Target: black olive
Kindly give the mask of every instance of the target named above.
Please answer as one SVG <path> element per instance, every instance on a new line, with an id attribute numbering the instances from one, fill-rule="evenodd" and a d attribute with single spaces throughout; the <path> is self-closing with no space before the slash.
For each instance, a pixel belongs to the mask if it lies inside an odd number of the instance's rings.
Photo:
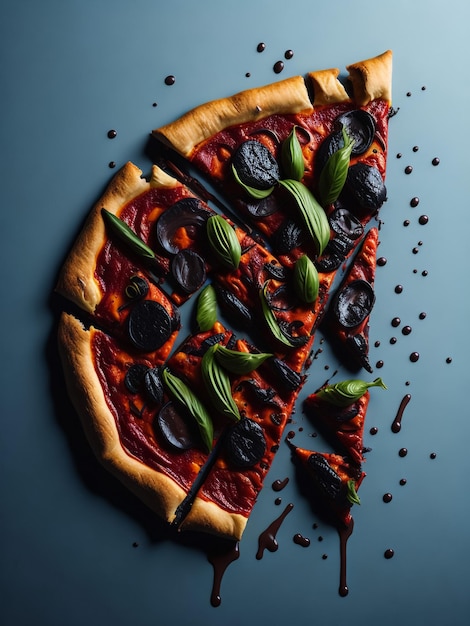
<path id="1" fill-rule="evenodd" d="M 340 266 L 344 260 L 344 256 L 333 253 L 330 254 L 328 251 L 328 245 L 323 256 L 315 261 L 315 265 L 318 271 L 324 273 L 328 273 L 335 270 L 340 267 Z"/>
<path id="2" fill-rule="evenodd" d="M 229 461 L 235 466 L 244 468 L 253 466 L 263 458 L 266 450 L 266 442 L 262 428 L 257 422 L 247 418 L 243 418 L 226 433 L 225 442 L 226 450 Z"/>
<path id="3" fill-rule="evenodd" d="M 345 185 L 344 191 L 348 197 L 354 201 L 360 208 L 372 213 L 378 210 L 382 205 L 386 198 L 386 188 L 379 170 L 375 167 L 364 163 L 359 162 L 349 167 L 348 173 Z"/>
<path id="4" fill-rule="evenodd" d="M 160 432 L 168 443 L 174 448 L 180 450 L 186 450 L 196 445 L 198 437 L 194 427 L 179 413 L 174 403 L 170 401 L 163 406 L 159 412 L 156 420 Z"/>
<path id="5" fill-rule="evenodd" d="M 245 185 L 261 190 L 266 190 L 273 186 L 279 181 L 280 177 L 279 167 L 276 160 L 272 154 L 264 145 L 257 141 L 253 140 L 249 140 L 242 143 L 234 154 L 232 162 L 239 178 Z"/>
<path id="6" fill-rule="evenodd" d="M 170 316 L 164 307 L 159 303 L 149 300 L 145 300 L 137 303 L 133 308 L 128 319 L 128 330 L 129 336 L 134 346 L 138 349 L 144 352 L 152 352 L 162 346 L 169 338 L 172 332 L 172 322 Z"/>
<path id="7" fill-rule="evenodd" d="M 373 307 L 375 300 L 375 295 L 372 286 L 367 282 L 363 280 L 356 280 L 343 287 L 335 297 L 333 308 L 333 312 L 338 322 L 345 328 L 353 328 L 360 324 L 370 313 Z"/>
<path id="8" fill-rule="evenodd" d="M 316 167 L 321 171 L 329 158 L 331 156 L 340 149 L 344 147 L 344 139 L 341 131 L 335 131 L 328 135 L 321 143 L 318 149 L 315 159 Z"/>
<path id="9" fill-rule="evenodd" d="M 130 277 L 128 284 L 125 289 L 125 293 L 129 300 L 136 300 L 145 297 L 148 293 L 149 289 L 149 285 L 147 281 L 143 278 L 137 275 Z"/>
<path id="10" fill-rule="evenodd" d="M 376 125 L 374 117 L 366 111 L 360 109 L 347 112 L 339 116 L 335 122 L 342 125 L 345 129 L 349 137 L 353 139 L 354 143 L 351 155 L 360 155 L 367 151 L 370 147 L 373 141 L 376 129 Z"/>
<path id="11" fill-rule="evenodd" d="M 163 396 L 164 392 L 163 384 L 161 376 L 161 371 L 159 367 L 156 367 L 148 369 L 144 376 L 144 384 L 145 390 L 147 397 L 157 404 L 161 404 L 163 400 Z"/>
<path id="12" fill-rule="evenodd" d="M 308 463 L 311 470 L 318 485 L 324 493 L 332 499 L 336 499 L 340 493 L 341 489 L 341 478 L 333 469 L 324 457 L 317 453 L 312 453 L 308 459 Z"/>
<path id="13" fill-rule="evenodd" d="M 371 374 L 373 370 L 370 364 L 369 357 L 368 353 L 369 351 L 368 343 L 365 337 L 361 334 L 357 334 L 351 337 L 348 337 L 347 341 L 351 348 L 351 355 L 356 363 L 356 365 L 363 368 Z"/>
<path id="14" fill-rule="evenodd" d="M 297 372 L 288 366 L 285 362 L 278 358 L 273 358 L 266 361 L 270 366 L 272 371 L 276 377 L 277 381 L 280 385 L 280 386 L 289 391 L 297 390 L 301 385 L 303 381 L 303 377 Z"/>
<path id="15" fill-rule="evenodd" d="M 345 208 L 341 207 L 335 209 L 329 217 L 330 226 L 334 233 L 349 240 L 356 240 L 361 237 L 364 231 L 363 225 L 361 223 L 352 213 Z"/>
<path id="16" fill-rule="evenodd" d="M 279 402 L 273 397 L 276 395 L 274 389 L 270 387 L 266 388 L 260 387 L 258 383 L 253 379 L 242 380 L 240 384 L 248 387 L 248 388 L 253 394 L 255 398 L 263 403 L 278 406 Z"/>
<path id="17" fill-rule="evenodd" d="M 257 201 L 253 200 L 245 203 L 246 210 L 255 218 L 261 218 L 266 217 L 273 214 L 279 210 L 279 201 L 274 193 L 273 193 L 268 196 Z"/>
<path id="18" fill-rule="evenodd" d="M 142 388 L 144 380 L 145 375 L 149 368 L 143 364 L 135 363 L 130 366 L 127 371 L 125 377 L 124 382 L 127 389 L 131 394 L 135 394 L 139 392 Z"/>
<path id="19" fill-rule="evenodd" d="M 171 254 L 176 254 L 180 249 L 174 241 L 174 235 L 179 228 L 185 227 L 192 239 L 196 240 L 200 236 L 205 233 L 205 223 L 212 213 L 204 208 L 200 200 L 193 198 L 184 198 L 173 205 L 161 214 L 156 223 L 156 235 L 159 243 L 165 251 Z"/>
<path id="20" fill-rule="evenodd" d="M 188 249 L 181 250 L 173 257 L 171 265 L 171 272 L 174 279 L 184 292 L 188 293 L 193 293 L 199 289 L 206 280 L 205 260 L 198 254 L 192 250 Z"/>
<path id="21" fill-rule="evenodd" d="M 264 264 L 264 269 L 270 277 L 280 281 L 286 280 L 287 276 L 286 269 L 285 267 L 279 264 L 275 264 L 270 262 Z"/>
<path id="22" fill-rule="evenodd" d="M 286 254 L 303 243 L 305 236 L 302 228 L 293 219 L 286 219 L 277 230 L 273 236 L 271 241 L 273 248 L 277 254 Z"/>
<path id="23" fill-rule="evenodd" d="M 217 300 L 224 313 L 232 322 L 235 326 L 242 327 L 252 326 L 252 316 L 248 308 L 234 294 L 219 286 L 216 287 Z"/>
<path id="24" fill-rule="evenodd" d="M 350 406 L 342 408 L 338 407 L 334 407 L 334 413 L 333 411 L 334 420 L 339 424 L 352 420 L 352 419 L 358 415 L 359 409 L 356 403 Z"/>

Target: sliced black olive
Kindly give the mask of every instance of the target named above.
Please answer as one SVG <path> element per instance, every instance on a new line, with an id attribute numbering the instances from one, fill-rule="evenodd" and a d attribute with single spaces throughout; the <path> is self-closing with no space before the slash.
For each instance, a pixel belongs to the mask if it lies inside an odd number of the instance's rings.
<path id="1" fill-rule="evenodd" d="M 291 322 L 287 322 L 279 321 L 279 327 L 281 331 L 289 341 L 293 347 L 299 347 L 305 344 L 309 339 L 309 335 L 298 335 L 297 330 L 303 326 L 303 322 L 296 320 Z"/>
<path id="2" fill-rule="evenodd" d="M 275 213 L 279 210 L 279 201 L 275 193 L 271 193 L 270 195 L 266 197 L 259 200 L 250 200 L 249 202 L 245 202 L 245 208 L 254 218 L 258 219 L 266 217 Z"/>
<path id="3" fill-rule="evenodd" d="M 350 283 L 342 289 L 340 291 L 335 298 L 333 306 L 333 311 L 336 318 L 341 325 L 346 328 L 353 328 L 360 324 L 370 313 L 373 307 L 375 300 L 375 295 L 372 286 L 367 282 L 363 280 L 357 280 Z"/>
<path id="4" fill-rule="evenodd" d="M 374 138 L 376 127 L 375 119 L 371 114 L 364 110 L 359 109 L 347 112 L 341 115 L 336 119 L 336 123 L 341 124 L 345 129 L 349 137 L 355 140 L 352 151 L 352 155 L 360 155 L 367 151 L 370 147 Z"/>
<path id="5" fill-rule="evenodd" d="M 266 190 L 273 186 L 279 181 L 280 175 L 279 167 L 276 160 L 270 151 L 264 145 L 257 141 L 253 140 L 249 140 L 242 143 L 234 154 L 232 162 L 239 178 L 245 185 L 261 190 Z"/>
<path id="6" fill-rule="evenodd" d="M 324 254 L 321 258 L 315 261 L 315 265 L 318 271 L 324 273 L 328 273 L 335 270 L 340 267 L 341 264 L 344 260 L 344 256 L 333 253 L 330 254 L 327 249 Z"/>
<path id="7" fill-rule="evenodd" d="M 308 459 L 309 466 L 313 473 L 315 480 L 323 492 L 332 499 L 336 499 L 340 493 L 341 489 L 341 477 L 336 473 L 323 456 L 317 453 L 312 453 Z"/>
<path id="8" fill-rule="evenodd" d="M 274 249 L 277 254 L 286 254 L 303 243 L 305 237 L 301 227 L 293 219 L 288 219 L 283 222 L 274 235 L 271 242 Z"/>
<path id="9" fill-rule="evenodd" d="M 136 300 L 145 297 L 148 293 L 149 289 L 149 285 L 147 281 L 143 278 L 137 275 L 130 277 L 128 284 L 125 289 L 125 293 L 129 300 Z"/>
<path id="10" fill-rule="evenodd" d="M 163 396 L 164 392 L 163 384 L 161 376 L 161 371 L 159 367 L 156 367 L 148 369 L 144 376 L 144 386 L 147 397 L 151 400 L 157 404 L 161 404 L 163 400 Z"/>
<path id="11" fill-rule="evenodd" d="M 170 401 L 163 406 L 159 412 L 156 420 L 159 430 L 167 442 L 174 448 L 180 450 L 186 450 L 196 445 L 198 441 L 198 436 L 193 426 L 178 411 L 174 403 Z"/>
<path id="12" fill-rule="evenodd" d="M 253 394 L 255 398 L 263 403 L 278 406 L 279 402 L 273 397 L 276 395 L 274 389 L 270 387 L 266 388 L 260 387 L 258 383 L 253 379 L 248 379 L 246 380 L 242 380 L 240 384 L 248 387 Z"/>
<path id="13" fill-rule="evenodd" d="M 280 139 L 276 132 L 270 129 L 265 127 L 261 127 L 261 128 L 256 129 L 251 132 L 250 135 L 251 136 L 263 134 L 271 138 L 275 143 L 280 144 Z"/>
<path id="14" fill-rule="evenodd" d="M 133 308 L 128 319 L 128 331 L 130 339 L 136 348 L 144 352 L 151 352 L 161 347 L 169 338 L 172 332 L 172 322 L 169 314 L 161 304 L 150 300 L 145 300 L 137 303 Z"/>
<path id="15" fill-rule="evenodd" d="M 287 276 L 285 267 L 279 264 L 275 264 L 270 262 L 264 264 L 264 268 L 267 273 L 270 277 L 280 281 L 286 280 Z"/>
<path id="16" fill-rule="evenodd" d="M 282 284 L 272 292 L 266 292 L 266 297 L 269 307 L 274 311 L 285 311 L 292 310 L 295 304 L 293 290 L 286 284 Z"/>
<path id="17" fill-rule="evenodd" d="M 252 316 L 248 308 L 231 292 L 219 286 L 216 287 L 217 299 L 223 312 L 232 322 L 235 326 L 242 327 L 251 326 L 252 322 Z"/>
<path id="18" fill-rule="evenodd" d="M 278 358 L 273 358 L 266 361 L 270 366 L 280 386 L 288 391 L 292 391 L 298 389 L 301 385 L 303 381 L 303 377 L 297 372 L 288 366 L 285 362 Z"/>
<path id="19" fill-rule="evenodd" d="M 348 338 L 348 343 L 351 344 L 352 352 L 356 357 L 356 361 L 358 365 L 363 368 L 371 374 L 373 370 L 370 364 L 369 357 L 368 353 L 369 351 L 368 343 L 365 337 L 361 334 L 357 334 L 353 336 Z"/>
<path id="20" fill-rule="evenodd" d="M 323 141 L 322 141 L 318 149 L 315 159 L 316 167 L 321 171 L 325 165 L 329 157 L 331 156 L 340 149 L 344 147 L 344 139 L 341 130 L 330 133 Z"/>
<path id="21" fill-rule="evenodd" d="M 174 241 L 174 237 L 177 230 L 182 227 L 185 227 L 190 237 L 195 240 L 201 233 L 205 233 L 204 224 L 211 215 L 209 211 L 203 207 L 202 203 L 197 198 L 186 198 L 177 202 L 160 215 L 156 224 L 156 232 L 157 240 L 164 250 L 172 254 L 176 254 L 180 249 Z"/>
<path id="22" fill-rule="evenodd" d="M 266 442 L 262 428 L 257 422 L 247 418 L 243 418 L 227 432 L 225 442 L 227 455 L 231 463 L 238 467 L 244 468 L 253 466 L 263 458 L 266 450 Z"/>
<path id="23" fill-rule="evenodd" d="M 345 191 L 348 197 L 352 199 L 360 208 L 372 213 L 378 210 L 382 205 L 386 198 L 386 188 L 379 170 L 375 167 L 364 163 L 357 163 L 349 167 L 348 173 L 345 186 Z"/>
<path id="24" fill-rule="evenodd" d="M 349 421 L 356 417 L 359 411 L 357 404 L 356 403 L 350 406 L 342 408 L 338 407 L 334 407 L 334 420 L 339 424 L 341 424 Z"/>
<path id="25" fill-rule="evenodd" d="M 182 290 L 187 293 L 193 293 L 199 289 L 206 280 L 205 260 L 197 253 L 190 249 L 182 249 L 173 257 L 171 265 L 171 272 L 173 277 Z"/>
<path id="26" fill-rule="evenodd" d="M 349 211 L 346 208 L 340 207 L 335 209 L 329 217 L 330 226 L 334 233 L 342 237 L 352 240 L 356 240 L 362 236 L 364 229 L 360 221 Z"/>
<path id="27" fill-rule="evenodd" d="M 143 364 L 135 363 L 130 366 L 127 371 L 125 377 L 124 382 L 127 389 L 131 394 L 136 394 L 142 389 L 145 375 L 149 368 Z"/>

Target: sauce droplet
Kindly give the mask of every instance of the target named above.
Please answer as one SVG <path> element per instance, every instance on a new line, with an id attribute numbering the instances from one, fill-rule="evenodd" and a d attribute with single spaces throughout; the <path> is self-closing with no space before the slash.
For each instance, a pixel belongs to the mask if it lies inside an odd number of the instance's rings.
<path id="1" fill-rule="evenodd" d="M 257 52 L 261 53 L 262 52 L 265 50 L 266 46 L 267 45 L 263 42 L 260 42 L 257 46 Z"/>
<path id="2" fill-rule="evenodd" d="M 411 394 L 406 394 L 402 399 L 399 406 L 397 413 L 392 423 L 391 427 L 392 433 L 396 433 L 400 432 L 401 428 L 401 423 L 404 411 L 409 402 L 411 398 Z"/>
<path id="3" fill-rule="evenodd" d="M 311 542 L 309 538 L 305 537 L 299 533 L 298 533 L 294 535 L 293 539 L 294 543 L 303 547 L 309 547 Z"/>
<path id="4" fill-rule="evenodd" d="M 277 533 L 283 521 L 293 508 L 294 504 L 290 503 L 286 507 L 281 515 L 272 522 L 260 535 L 258 541 L 258 550 L 256 555 L 256 559 L 259 560 L 263 557 L 264 552 L 266 549 L 271 552 L 277 551 L 278 545 L 276 538 Z"/>
<path id="5" fill-rule="evenodd" d="M 387 493 L 383 495 L 383 499 L 382 497 L 384 503 L 389 503 L 391 502 L 393 497 L 391 493 Z"/>
<path id="6" fill-rule="evenodd" d="M 113 129 L 112 129 L 108 131 L 107 136 L 110 139 L 112 139 L 116 137 L 117 135 L 117 131 Z"/>
<path id="7" fill-rule="evenodd" d="M 173 85 L 176 81 L 176 79 L 174 75 L 169 75 L 164 79 L 164 83 L 169 86 Z"/>
<path id="8" fill-rule="evenodd" d="M 429 219 L 427 215 L 421 215 L 418 221 L 420 225 L 425 225 L 428 223 Z"/>
<path id="9" fill-rule="evenodd" d="M 413 197 L 410 202 L 410 206 L 414 208 L 418 206 L 419 202 L 419 198 L 417 197 Z"/>
<path id="10" fill-rule="evenodd" d="M 432 165 L 435 166 L 439 165 L 440 161 L 441 160 L 437 157 L 434 157 L 432 161 Z"/>
<path id="11" fill-rule="evenodd" d="M 387 559 L 391 559 L 394 555 L 394 550 L 390 548 L 386 550 L 385 549 L 384 556 Z"/>
<path id="12" fill-rule="evenodd" d="M 384 257 L 379 257 L 377 260 L 377 265 L 380 266 L 385 266 L 387 262 L 387 259 Z"/>
<path id="13" fill-rule="evenodd" d="M 294 54 L 293 50 L 289 49 L 290 50 L 286 50 L 284 56 L 286 60 L 293 58 Z"/>
<path id="14" fill-rule="evenodd" d="M 371 430 L 369 431 L 371 435 L 376 435 L 378 433 L 378 429 L 377 427 L 373 427 L 369 429 Z"/>
<path id="15" fill-rule="evenodd" d="M 273 482 L 272 485 L 272 489 L 277 492 L 278 492 L 285 488 L 289 481 L 289 477 L 286 477 L 286 478 L 282 480 L 278 479 Z"/>
<path id="16" fill-rule="evenodd" d="M 221 602 L 221 597 L 220 593 L 222 578 L 227 568 L 231 563 L 239 558 L 239 543 L 237 540 L 228 550 L 221 552 L 216 552 L 208 554 L 208 561 L 212 564 L 214 572 L 211 596 L 211 604 L 214 608 L 220 606 Z"/>
<path id="17" fill-rule="evenodd" d="M 391 322 L 391 325 L 394 327 L 398 327 L 400 325 L 401 321 L 402 320 L 398 317 L 394 317 Z"/>
<path id="18" fill-rule="evenodd" d="M 432 459 L 435 459 L 437 456 L 438 455 L 434 452 L 433 451 L 430 455 L 431 460 Z"/>
<path id="19" fill-rule="evenodd" d="M 405 335 L 409 335 L 412 331 L 412 330 L 411 326 L 407 325 L 402 328 L 402 334 Z"/>
<path id="20" fill-rule="evenodd" d="M 407 175 L 411 174 L 412 170 L 413 172 L 413 167 L 411 165 L 407 165 L 409 166 L 406 166 L 404 171 Z"/>
<path id="21" fill-rule="evenodd" d="M 407 481 L 407 479 L 406 478 L 402 478 L 401 480 L 400 478 L 399 484 L 402 486 L 406 485 Z"/>
<path id="22" fill-rule="evenodd" d="M 400 294 L 403 292 L 403 286 L 401 285 L 397 285 L 395 288 L 395 293 Z"/>
<path id="23" fill-rule="evenodd" d="M 399 456 L 403 458 L 404 457 L 406 456 L 408 452 L 407 448 L 401 448 L 399 451 Z"/>
<path id="24" fill-rule="evenodd" d="M 412 352 L 410 355 L 410 361 L 413 362 L 417 362 L 419 359 L 419 353 L 417 352 Z"/>
<path id="25" fill-rule="evenodd" d="M 339 528 L 338 531 L 340 539 L 340 578 L 339 595 L 343 597 L 347 596 L 349 592 L 346 580 L 347 558 L 347 542 L 353 531 L 354 525 L 354 521 L 351 517 L 349 524 L 345 527 Z"/>
<path id="26" fill-rule="evenodd" d="M 284 62 L 282 61 L 278 61 L 274 64 L 273 69 L 273 71 L 277 74 L 281 73 L 283 71 L 284 67 Z"/>

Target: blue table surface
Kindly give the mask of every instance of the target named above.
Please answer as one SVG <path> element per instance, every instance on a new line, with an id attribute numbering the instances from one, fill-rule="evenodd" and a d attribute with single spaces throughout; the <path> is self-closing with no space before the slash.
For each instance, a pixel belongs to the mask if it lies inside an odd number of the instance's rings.
<path id="1" fill-rule="evenodd" d="M 6 626 L 182 625 L 315 623 L 324 625 L 467 624 L 470 605 L 468 592 L 469 566 L 468 496 L 470 417 L 466 393 L 470 386 L 468 315 L 469 141 L 469 4 L 463 0 L 373 2 L 366 0 L 328 2 L 264 0 L 215 1 L 95 0 L 0 1 L 0 88 L 2 283 L 0 482 L 1 486 L 0 622 Z M 287 446 L 279 451 L 241 542 L 240 558 L 228 568 L 223 580 L 221 607 L 210 606 L 212 567 L 198 548 L 170 540 L 150 512 L 103 470 L 91 453 L 65 393 L 56 350 L 57 303 L 53 291 L 57 273 L 90 208 L 112 177 L 111 161 L 118 167 L 130 159 L 147 173 L 151 164 L 146 148 L 150 131 L 202 102 L 311 70 L 339 67 L 386 51 L 394 51 L 393 104 L 399 113 L 391 119 L 387 180 L 388 200 L 381 211 L 380 254 L 388 259 L 376 276 L 377 301 L 371 317 L 371 360 L 389 388 L 372 393 L 364 444 L 371 447 L 360 492 L 362 504 L 354 508 L 355 528 L 348 547 L 348 597 L 339 597 L 339 544 L 336 531 L 317 520 L 297 490 Z M 279 549 L 256 560 L 258 536 L 290 501 L 295 505 L 278 532 Z M 314 390 L 338 365 L 326 342 L 313 365 L 303 394 Z M 313 427 L 298 408 L 291 425 L 299 445 L 312 446 Z M 389 428 L 405 393 L 412 394 L 399 434 Z M 279 495 L 270 488 L 273 480 L 292 478 Z M 296 532 L 312 540 L 307 549 L 292 542 Z M 272 69 L 277 60 L 284 60 L 284 70 L 279 76 Z M 177 78 L 171 87 L 163 82 L 168 74 Z M 415 350 L 421 356 L 415 364 L 408 357 Z M 390 325 L 395 316 L 403 321 L 398 329 Z M 388 547 L 395 551 L 392 559 L 383 558 Z M 256 51 L 258 42 L 267 44 L 263 54 Z M 114 140 L 106 137 L 109 129 L 118 130 Z M 419 224 L 421 214 L 430 217 L 426 225 Z M 397 452 L 404 446 L 409 452 L 403 459 Z M 412 197 L 419 197 L 418 207 L 409 206 Z M 384 503 L 383 494 L 392 493 L 392 502 Z M 404 324 L 412 327 L 410 335 L 402 334 Z M 283 59 L 288 48 L 295 56 Z"/>

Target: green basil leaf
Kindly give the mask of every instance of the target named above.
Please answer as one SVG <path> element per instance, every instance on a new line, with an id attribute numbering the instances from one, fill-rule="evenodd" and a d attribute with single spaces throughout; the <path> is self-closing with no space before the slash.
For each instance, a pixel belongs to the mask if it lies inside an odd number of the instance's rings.
<path id="1" fill-rule="evenodd" d="M 296 202 L 298 209 L 309 234 L 313 240 L 316 247 L 317 254 L 321 255 L 329 241 L 330 235 L 330 226 L 325 211 L 308 188 L 300 182 L 292 179 L 285 179 L 278 182 L 290 193 Z"/>
<path id="2" fill-rule="evenodd" d="M 305 164 L 301 146 L 296 133 L 296 126 L 294 126 L 289 135 L 283 142 L 281 148 L 281 161 L 284 174 L 286 178 L 300 181 L 303 177 L 305 172 Z"/>
<path id="3" fill-rule="evenodd" d="M 296 261 L 293 274 L 294 286 L 295 291 L 300 299 L 307 304 L 311 304 L 317 299 L 319 290 L 319 278 L 317 269 L 311 260 L 307 255 L 303 255 Z"/>
<path id="4" fill-rule="evenodd" d="M 278 324 L 275 316 L 269 304 L 266 294 L 267 290 L 267 286 L 269 281 L 265 281 L 264 286 L 260 290 L 260 297 L 262 309 L 263 314 L 268 327 L 273 337 L 286 346 L 293 347 L 293 345 L 284 334 L 280 328 Z"/>
<path id="5" fill-rule="evenodd" d="M 344 146 L 332 154 L 328 159 L 320 174 L 319 181 L 319 195 L 322 206 L 327 206 L 335 202 L 341 193 L 347 177 L 350 162 L 350 158 L 354 143 L 353 139 L 349 137 L 344 127 L 342 131 L 343 136 Z"/>
<path id="6" fill-rule="evenodd" d="M 178 402 L 183 405 L 192 418 L 196 421 L 203 441 L 209 453 L 213 446 L 213 424 L 210 416 L 206 408 L 192 391 L 181 379 L 174 375 L 166 368 L 162 371 L 162 379 L 170 395 Z"/>
<path id="7" fill-rule="evenodd" d="M 155 254 L 147 244 L 138 237 L 126 223 L 115 215 L 102 207 L 101 211 L 104 221 L 113 233 L 131 249 L 134 253 L 143 258 L 148 259 L 155 259 Z"/>
<path id="8" fill-rule="evenodd" d="M 228 375 L 215 359 L 215 353 L 218 347 L 217 344 L 208 348 L 203 357 L 201 363 L 201 370 L 203 379 L 212 404 L 217 411 L 237 421 L 240 420 L 240 415 L 239 410 L 232 396 L 231 385 Z"/>
<path id="9" fill-rule="evenodd" d="M 215 354 L 216 361 L 225 369 L 232 373 L 241 375 L 250 373 L 256 369 L 267 359 L 273 355 L 269 353 L 255 353 L 243 352 L 229 349 L 222 345 L 218 345 Z"/>
<path id="10" fill-rule="evenodd" d="M 224 267 L 230 270 L 237 269 L 241 258 L 241 246 L 234 229 L 221 215 L 213 215 L 206 221 L 206 226 L 209 243 L 213 252 Z"/>
<path id="11" fill-rule="evenodd" d="M 368 388 L 375 387 L 387 388 L 380 377 L 371 382 L 366 382 L 359 379 L 349 379 L 332 385 L 328 385 L 324 387 L 317 392 L 317 396 L 337 406 L 344 407 L 350 405 L 364 395 Z"/>
<path id="12" fill-rule="evenodd" d="M 209 284 L 199 294 L 197 302 L 196 319 L 197 324 L 200 331 L 204 332 L 209 330 L 213 327 L 217 320 L 217 302 L 215 288 Z"/>
<path id="13" fill-rule="evenodd" d="M 351 504 L 355 504 L 360 505 L 361 503 L 360 499 L 357 493 L 355 486 L 355 481 L 350 479 L 347 483 L 347 492 L 346 496 L 348 500 Z"/>
<path id="14" fill-rule="evenodd" d="M 232 165 L 232 172 L 236 181 L 249 195 L 255 199 L 259 200 L 263 199 L 267 197 L 271 194 L 274 189 L 274 186 L 270 187 L 267 189 L 263 190 L 252 187 L 243 183 L 238 174 L 233 164 Z"/>

